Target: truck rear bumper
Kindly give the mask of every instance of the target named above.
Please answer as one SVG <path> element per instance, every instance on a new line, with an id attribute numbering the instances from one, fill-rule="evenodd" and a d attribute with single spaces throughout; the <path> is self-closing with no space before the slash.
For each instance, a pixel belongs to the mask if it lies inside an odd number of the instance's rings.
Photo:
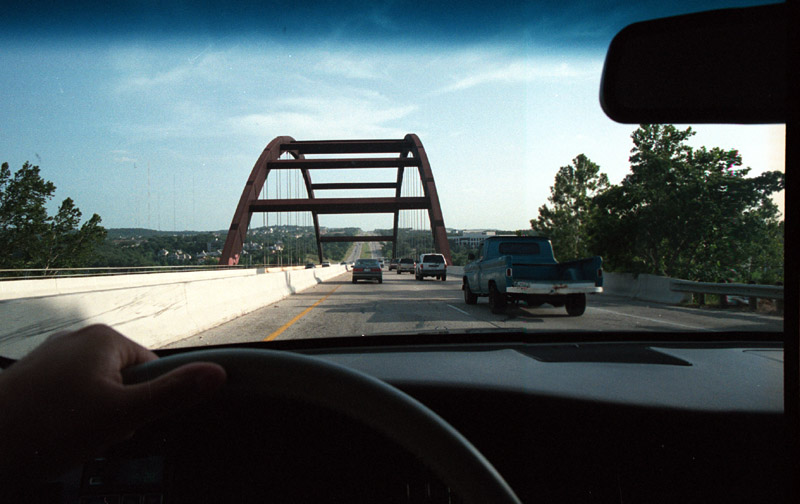
<path id="1" fill-rule="evenodd" d="M 506 288 L 506 294 L 518 294 L 561 295 L 585 293 L 603 293 L 603 287 L 599 287 L 592 283 L 545 283 L 523 282 L 517 282 L 512 286 Z"/>
<path id="2" fill-rule="evenodd" d="M 426 269 L 428 270 L 424 270 L 417 272 L 414 273 L 422 277 L 432 276 L 436 276 L 436 277 L 444 275 L 448 274 L 447 273 L 446 269 L 438 270 L 430 269 Z"/>

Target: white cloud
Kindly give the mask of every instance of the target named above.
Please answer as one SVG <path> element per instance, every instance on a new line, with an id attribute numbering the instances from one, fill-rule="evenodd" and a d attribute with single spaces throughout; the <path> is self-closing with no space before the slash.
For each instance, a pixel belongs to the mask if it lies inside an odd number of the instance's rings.
<path id="1" fill-rule="evenodd" d="M 114 163 L 123 164 L 135 163 L 138 162 L 137 158 L 131 156 L 130 152 L 126 150 L 112 150 L 109 152 L 111 155 Z"/>
<path id="2" fill-rule="evenodd" d="M 515 60 L 497 63 L 497 57 L 488 57 L 465 66 L 467 68 L 477 68 L 477 71 L 464 75 L 458 76 L 454 82 L 440 89 L 439 92 L 443 93 L 459 91 L 490 83 L 501 83 L 508 84 L 527 83 L 543 79 L 561 79 L 582 77 L 590 75 L 597 75 L 602 62 L 590 63 L 586 67 L 564 62 L 528 60 Z"/>
<path id="3" fill-rule="evenodd" d="M 388 68 L 397 63 L 360 54 L 309 49 L 287 53 L 278 47 L 259 48 L 237 46 L 222 50 L 175 48 L 172 53 L 161 47 L 156 56 L 141 49 L 127 48 L 114 53 L 112 63 L 119 76 L 113 89 L 118 100 L 135 100 L 130 104 L 134 114 L 128 114 L 114 127 L 128 137 L 143 139 L 210 138 L 232 138 L 238 135 L 263 137 L 278 134 L 291 134 L 299 138 L 341 138 L 391 136 L 404 135 L 408 131 L 393 124 L 413 113 L 417 108 L 408 98 L 395 96 L 391 99 L 376 90 L 376 81 L 391 85 Z M 367 85 L 353 86 L 355 80 L 370 81 Z M 133 117 L 139 111 L 144 120 Z"/>
<path id="4" fill-rule="evenodd" d="M 315 70 L 327 74 L 352 79 L 372 80 L 379 79 L 387 79 L 385 68 L 378 59 L 364 58 L 363 56 L 355 57 L 349 54 L 324 53 L 320 55 L 319 61 L 315 66 Z"/>
<path id="5" fill-rule="evenodd" d="M 285 99 L 278 103 L 274 112 L 264 112 L 232 117 L 225 121 L 225 129 L 243 134 L 261 137 L 280 134 L 289 134 L 298 139 L 359 138 L 399 138 L 408 133 L 394 125 L 417 109 L 414 105 L 397 106 L 382 100 L 360 96 L 341 96 L 332 98 L 301 97 Z"/>
<path id="6" fill-rule="evenodd" d="M 213 84 L 219 85 L 223 83 L 229 85 L 237 71 L 246 68 L 246 64 L 233 48 L 226 50 L 214 50 L 210 47 L 201 48 L 190 48 L 165 46 L 154 48 L 126 47 L 113 49 L 110 53 L 110 64 L 118 73 L 119 77 L 114 87 L 114 91 L 120 94 L 161 93 L 188 88 L 197 88 Z"/>

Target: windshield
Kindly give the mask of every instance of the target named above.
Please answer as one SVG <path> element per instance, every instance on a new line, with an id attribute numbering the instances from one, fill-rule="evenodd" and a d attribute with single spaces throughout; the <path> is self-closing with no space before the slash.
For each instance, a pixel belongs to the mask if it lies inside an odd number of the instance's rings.
<path id="1" fill-rule="evenodd" d="M 52 332 L 105 322 L 149 347 L 346 336 L 478 331 L 571 332 L 782 332 L 784 139 L 784 125 L 642 125 L 614 123 L 600 109 L 598 94 L 605 53 L 613 36 L 627 24 L 656 17 L 760 3 L 731 1 L 631 3 L 600 7 L 591 2 L 459 3 L 457 10 L 420 2 L 411 9 L 392 2 L 263 6 L 254 2 L 236 10 L 214 6 L 153 8 L 149 3 L 106 9 L 20 7 L 4 29 L 0 105 L 6 121 L 0 136 L 0 289 L 3 323 L 0 355 L 19 357 Z M 357 282 L 352 271 L 370 258 L 381 260 L 382 280 Z M 549 255 L 524 267 L 503 262 L 514 254 Z M 398 263 L 447 262 L 447 271 L 396 267 Z M 487 237 L 523 237 L 512 241 L 480 249 Z M 547 248 L 524 236 L 548 237 Z"/>

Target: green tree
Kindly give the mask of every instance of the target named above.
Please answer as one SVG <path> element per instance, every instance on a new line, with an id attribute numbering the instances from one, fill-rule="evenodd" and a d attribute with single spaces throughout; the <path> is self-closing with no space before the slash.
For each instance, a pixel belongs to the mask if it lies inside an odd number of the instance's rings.
<path id="1" fill-rule="evenodd" d="M 551 188 L 551 195 L 548 199 L 552 206 L 544 205 L 539 208 L 539 217 L 530 221 L 532 230 L 539 235 L 548 236 L 551 240 L 555 251 L 560 260 L 569 260 L 594 255 L 590 248 L 591 217 L 594 203 L 592 198 L 607 188 L 609 184 L 606 174 L 600 172 L 600 167 L 583 154 L 573 159 L 571 165 L 561 167 L 556 175 L 554 184 Z"/>
<path id="2" fill-rule="evenodd" d="M 454 265 L 463 266 L 470 262 L 467 256 L 471 253 L 477 255 L 478 251 L 478 248 L 470 248 L 466 245 L 462 244 L 457 244 L 452 242 L 450 243 L 451 255 L 451 259 Z"/>
<path id="3" fill-rule="evenodd" d="M 12 174 L 8 164 L 4 162 L 0 168 L 0 268 L 45 268 L 78 267 L 87 264 L 94 249 L 104 240 L 107 231 L 100 225 L 101 219 L 96 213 L 81 226 L 81 213 L 70 198 L 65 199 L 54 216 L 48 216 L 45 205 L 54 195 L 55 185 L 41 177 L 39 167 L 26 162 L 21 169 Z"/>
<path id="4" fill-rule="evenodd" d="M 690 128 L 680 130 L 671 125 L 641 125 L 632 135 L 634 146 L 630 155 L 631 171 L 622 182 L 594 198 L 593 248 L 602 255 L 609 269 L 662 275 L 704 281 L 753 280 L 754 266 L 769 263 L 774 270 L 777 240 L 782 241 L 777 208 L 770 196 L 784 187 L 784 175 L 779 172 L 768 172 L 748 179 L 749 168 L 743 168 L 740 154 L 735 150 L 693 148 L 685 142 L 696 133 Z"/>

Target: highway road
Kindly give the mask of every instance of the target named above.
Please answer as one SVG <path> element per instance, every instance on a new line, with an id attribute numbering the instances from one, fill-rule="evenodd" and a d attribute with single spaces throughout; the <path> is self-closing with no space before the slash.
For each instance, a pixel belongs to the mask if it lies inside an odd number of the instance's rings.
<path id="1" fill-rule="evenodd" d="M 463 300 L 460 277 L 450 275 L 445 282 L 429 279 L 418 281 L 410 274 L 399 275 L 384 270 L 384 283 L 370 282 L 352 283 L 348 273 L 234 320 L 176 343 L 171 346 L 197 346 L 241 342 L 339 336 L 505 329 L 533 331 L 692 331 L 696 332 L 729 330 L 764 331 L 782 331 L 783 317 L 741 311 L 682 307 L 637 301 L 605 294 L 589 296 L 586 313 L 580 317 L 568 317 L 564 308 L 511 306 L 504 315 L 491 314 L 485 298 L 480 298 L 477 305 L 466 305 Z"/>
<path id="2" fill-rule="evenodd" d="M 381 244 L 374 242 L 355 242 L 353 246 L 350 250 L 347 256 L 344 260 L 349 263 L 353 262 L 357 259 L 361 257 L 362 251 L 362 247 L 366 244 L 369 248 L 372 257 L 377 258 L 381 256 L 380 250 Z"/>
<path id="3" fill-rule="evenodd" d="M 351 248 L 349 253 L 345 260 L 346 262 L 351 263 L 360 257 L 361 252 L 363 243 L 359 242 L 354 244 L 353 248 Z"/>

